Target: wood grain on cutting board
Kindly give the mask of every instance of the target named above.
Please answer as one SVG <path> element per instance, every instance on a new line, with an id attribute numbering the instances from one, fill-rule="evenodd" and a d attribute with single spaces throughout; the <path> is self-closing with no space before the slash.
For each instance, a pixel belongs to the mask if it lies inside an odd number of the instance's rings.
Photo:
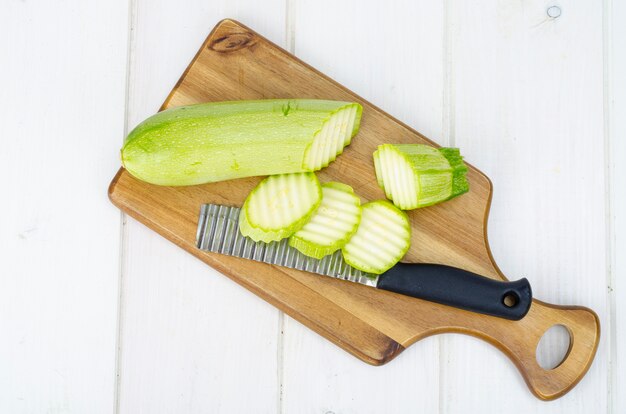
<path id="1" fill-rule="evenodd" d="M 140 182 L 121 169 L 112 184 L 110 194 L 114 203 L 134 217 L 343 348 L 369 363 L 380 364 L 387 362 L 416 340 L 440 332 L 463 332 L 487 340 L 505 352 L 519 368 L 532 391 L 541 399 L 556 398 L 571 389 L 589 367 L 597 346 L 599 327 L 595 314 L 583 308 L 559 308 L 535 301 L 527 317 L 518 323 L 489 317 L 301 272 L 199 251 L 194 246 L 199 205 L 206 202 L 239 205 L 260 178 L 254 178 L 183 188 L 159 187 Z M 207 101 L 271 98 L 320 98 L 359 101 L 364 107 L 361 129 L 350 147 L 328 168 L 318 174 L 322 181 L 338 180 L 351 185 L 364 201 L 385 198 L 375 181 L 371 155 L 376 146 L 383 142 L 428 142 L 425 138 L 243 26 L 227 19 L 216 27 L 164 104 L 163 108 Z M 412 246 L 405 261 L 449 264 L 494 278 L 503 278 L 492 259 L 486 239 L 486 221 L 491 195 L 491 185 L 487 177 L 474 168 L 469 168 L 470 192 L 449 202 L 410 213 L 413 229 Z M 534 356 L 537 341 L 549 327 L 559 323 L 567 326 L 573 339 L 569 355 L 559 367 L 547 372 L 539 367 Z"/>

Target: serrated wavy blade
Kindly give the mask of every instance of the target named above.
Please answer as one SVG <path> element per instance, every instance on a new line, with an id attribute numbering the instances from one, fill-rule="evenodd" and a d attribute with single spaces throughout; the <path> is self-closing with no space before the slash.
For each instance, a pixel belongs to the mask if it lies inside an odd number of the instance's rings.
<path id="1" fill-rule="evenodd" d="M 211 204 L 204 204 L 201 208 L 197 231 L 196 244 L 199 249 L 212 252 L 293 268 L 376 287 L 377 276 L 357 270 L 345 263 L 340 250 L 319 260 L 311 257 L 306 256 L 288 245 L 288 239 L 270 243 L 256 242 L 242 235 L 239 231 L 238 221 L 240 208 Z"/>

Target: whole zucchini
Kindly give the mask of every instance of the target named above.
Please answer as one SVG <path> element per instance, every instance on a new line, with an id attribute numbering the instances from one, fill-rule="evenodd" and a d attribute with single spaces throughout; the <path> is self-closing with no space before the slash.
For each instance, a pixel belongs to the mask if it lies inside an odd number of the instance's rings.
<path id="1" fill-rule="evenodd" d="M 137 178 L 158 185 L 178 186 L 199 184 L 252 176 L 315 171 L 325 167 L 339 155 L 358 131 L 362 109 L 358 103 L 321 100 L 299 99 L 275 99 L 270 100 L 215 102 L 174 108 L 163 111 L 143 121 L 129 134 L 121 151 L 122 162 L 127 171 Z"/>

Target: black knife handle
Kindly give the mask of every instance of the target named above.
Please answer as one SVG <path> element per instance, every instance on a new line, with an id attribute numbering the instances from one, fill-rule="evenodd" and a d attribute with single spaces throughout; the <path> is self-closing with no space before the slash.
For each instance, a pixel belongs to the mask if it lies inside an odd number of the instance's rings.
<path id="1" fill-rule="evenodd" d="M 398 263 L 392 268 L 379 276 L 377 287 L 381 289 L 435 302 L 471 311 L 512 320 L 518 320 L 524 317 L 530 308 L 532 300 L 532 293 L 530 284 L 526 278 L 515 281 L 499 281 L 482 276 L 460 269 L 444 265 L 434 264 L 420 264 Z"/>

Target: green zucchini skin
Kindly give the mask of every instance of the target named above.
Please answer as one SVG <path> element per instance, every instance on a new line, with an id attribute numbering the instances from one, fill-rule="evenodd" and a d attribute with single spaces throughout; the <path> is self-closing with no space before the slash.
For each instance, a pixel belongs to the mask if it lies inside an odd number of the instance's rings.
<path id="1" fill-rule="evenodd" d="M 128 136 L 121 151 L 122 162 L 127 171 L 138 179 L 154 184 L 172 186 L 193 185 L 252 176 L 314 171 L 324 167 L 339 154 L 359 129 L 362 107 L 356 103 L 322 100 L 296 99 L 276 99 L 272 100 L 215 102 L 174 108 L 163 111 L 143 121 Z M 340 114 L 353 128 L 349 131 L 338 129 L 325 133 L 324 141 L 333 146 L 326 159 L 319 161 L 314 165 L 305 163 L 305 157 L 316 137 L 330 120 L 336 119 Z M 346 135 L 333 140 L 333 133 Z M 352 118 L 347 120 L 346 111 L 350 111 Z"/>
<path id="2" fill-rule="evenodd" d="M 465 193 L 469 191 L 469 183 L 466 176 L 468 171 L 458 148 L 436 148 L 421 144 L 382 144 L 373 154 L 375 170 L 378 184 L 385 192 L 387 197 L 400 209 L 407 210 L 425 207 L 440 203 Z"/>

